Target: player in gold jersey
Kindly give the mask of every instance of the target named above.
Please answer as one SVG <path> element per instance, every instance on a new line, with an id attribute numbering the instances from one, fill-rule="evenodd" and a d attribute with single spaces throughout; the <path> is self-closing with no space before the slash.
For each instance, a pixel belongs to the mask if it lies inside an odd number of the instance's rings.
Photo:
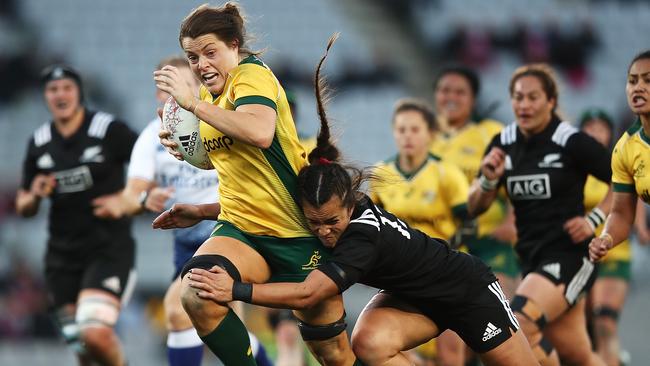
<path id="1" fill-rule="evenodd" d="M 434 103 L 437 116 L 441 124 L 441 129 L 431 146 L 431 152 L 446 161 L 457 165 L 463 172 L 469 185 L 477 177 L 484 151 L 494 136 L 502 130 L 502 124 L 493 120 L 472 121 L 477 96 L 480 89 L 480 81 L 475 72 L 465 67 L 452 66 L 444 69 L 440 72 L 434 84 Z M 511 299 L 519 277 L 519 268 L 516 256 L 512 246 L 516 239 L 516 230 L 514 226 L 514 217 L 504 194 L 500 194 L 487 211 L 475 220 L 466 220 L 463 229 L 458 231 L 459 237 L 455 241 L 464 244 L 472 255 L 476 255 L 489 265 L 497 277 L 506 296 Z M 449 345 L 456 357 L 452 364 L 462 364 L 464 357 L 463 347 L 458 336 L 455 345 Z M 441 349 L 447 340 L 443 337 L 438 340 Z"/>
<path id="2" fill-rule="evenodd" d="M 619 365 L 620 346 L 617 331 L 617 321 L 623 308 L 631 274 L 631 243 L 626 239 L 619 245 L 611 250 L 603 260 L 599 269 L 598 276 L 590 293 L 590 306 L 592 327 L 595 347 L 599 354 L 608 365 Z M 580 122 L 580 128 L 606 147 L 610 147 L 613 133 L 613 126 L 611 118 L 604 111 L 597 109 L 590 109 L 583 113 Z M 607 193 L 609 186 L 590 175 L 584 187 L 585 212 L 591 212 L 604 197 Z M 641 201 L 639 201 L 635 226 L 637 234 L 641 241 L 647 241 L 648 231 L 645 225 L 645 211 Z M 601 235 L 602 230 L 602 224 L 595 229 L 595 236 Z"/>
<path id="3" fill-rule="evenodd" d="M 295 194 L 298 171 L 307 164 L 306 155 L 299 142 L 284 90 L 268 67 L 251 51 L 245 48 L 244 21 L 237 4 L 228 3 L 221 7 L 199 6 L 182 21 L 179 40 L 194 73 L 201 81 L 200 99 L 196 99 L 192 91 L 174 67 L 166 66 L 153 74 L 157 87 L 173 96 L 181 107 L 194 113 L 201 121 L 200 133 L 209 156 L 219 175 L 220 210 L 214 206 L 175 205 L 153 223 L 155 227 L 191 226 L 202 219 L 219 219 L 213 232 L 182 270 L 181 301 L 202 339 L 226 366 L 255 365 L 245 327 L 228 306 L 197 298 L 196 291 L 188 287 L 186 275 L 191 268 L 210 268 L 215 265 L 225 268 L 232 276 L 248 282 L 261 283 L 269 281 L 301 281 L 331 253 L 309 231 Z M 328 365 L 356 365 L 346 334 L 342 298 L 338 296 L 309 309 L 296 312 L 303 337 L 321 362 Z M 172 149 L 178 147 L 167 139 L 168 130 L 160 134 L 164 145 Z"/>

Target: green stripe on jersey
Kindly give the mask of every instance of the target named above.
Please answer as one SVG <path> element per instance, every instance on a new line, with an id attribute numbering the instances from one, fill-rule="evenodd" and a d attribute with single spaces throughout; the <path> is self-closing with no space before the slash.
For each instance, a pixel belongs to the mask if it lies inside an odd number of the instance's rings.
<path id="1" fill-rule="evenodd" d="M 271 146 L 269 148 L 261 150 L 269 163 L 286 189 L 292 197 L 297 206 L 300 207 L 297 197 L 297 176 L 294 172 L 282 148 L 277 136 L 274 136 Z"/>
<path id="2" fill-rule="evenodd" d="M 613 190 L 614 192 L 631 193 L 635 193 L 635 187 L 633 184 L 613 183 Z"/>
<path id="3" fill-rule="evenodd" d="M 259 104 L 267 106 L 272 108 L 277 111 L 277 107 L 276 103 L 272 100 L 266 97 L 262 96 L 250 95 L 252 96 L 247 96 L 239 98 L 234 102 L 234 108 L 236 109 L 238 106 L 250 104 Z"/>

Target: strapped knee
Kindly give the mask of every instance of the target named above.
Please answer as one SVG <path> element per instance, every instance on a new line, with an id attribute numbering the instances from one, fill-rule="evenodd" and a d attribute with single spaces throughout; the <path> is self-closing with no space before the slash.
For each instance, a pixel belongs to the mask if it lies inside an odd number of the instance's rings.
<path id="1" fill-rule="evenodd" d="M 593 316 L 597 318 L 609 318 L 617 322 L 619 317 L 619 311 L 615 309 L 608 306 L 602 306 L 595 308 L 593 311 Z"/>
<path id="2" fill-rule="evenodd" d="M 554 348 L 550 341 L 547 338 L 543 337 L 538 344 L 532 347 L 532 350 L 538 361 L 544 360 L 550 356 L 554 350 Z"/>
<path id="3" fill-rule="evenodd" d="M 334 337 L 340 334 L 346 329 L 347 325 L 345 322 L 345 312 L 342 317 L 335 322 L 325 325 L 311 325 L 299 320 L 298 325 L 301 335 L 304 341 L 315 341 L 326 340 Z"/>
<path id="4" fill-rule="evenodd" d="M 78 324 L 76 323 L 74 314 L 71 314 L 62 309 L 60 309 L 51 314 L 62 335 L 66 344 L 73 349 L 76 353 L 81 353 L 83 350 L 82 344 L 80 342 L 80 332 Z"/>
<path id="5" fill-rule="evenodd" d="M 97 326 L 102 326 L 113 327 L 117 321 L 119 314 L 119 307 L 115 304 L 102 297 L 89 296 L 81 299 L 77 307 L 75 320 L 78 325 L 80 330 L 86 327 Z"/>
<path id="6" fill-rule="evenodd" d="M 540 308 L 532 301 L 526 297 L 518 295 L 516 295 L 511 302 L 510 308 L 511 306 L 512 311 L 517 312 L 521 314 L 531 321 L 536 324 L 539 330 L 542 331 L 545 327 L 547 322 L 544 314 Z"/>
<path id="7" fill-rule="evenodd" d="M 241 276 L 238 270 L 232 262 L 227 258 L 223 256 L 219 255 L 199 255 L 193 257 L 187 261 L 183 268 L 181 272 L 181 278 L 183 278 L 190 270 L 194 268 L 198 268 L 207 270 L 211 269 L 215 265 L 225 269 L 234 281 L 241 281 Z"/>

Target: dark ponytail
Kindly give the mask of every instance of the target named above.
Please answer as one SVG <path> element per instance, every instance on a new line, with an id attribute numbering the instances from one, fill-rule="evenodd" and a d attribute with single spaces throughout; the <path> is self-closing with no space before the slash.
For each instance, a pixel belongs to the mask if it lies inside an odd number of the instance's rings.
<path id="1" fill-rule="evenodd" d="M 357 168 L 344 166 L 340 163 L 341 153 L 331 140 L 330 128 L 325 108 L 329 99 L 330 92 L 325 79 L 321 74 L 321 70 L 331 48 L 340 34 L 336 33 L 329 38 L 325 53 L 319 62 L 315 72 L 314 83 L 318 114 L 320 122 L 320 128 L 317 137 L 317 144 L 308 157 L 309 165 L 302 168 L 298 175 L 298 196 L 299 200 L 317 208 L 330 200 L 334 194 L 340 198 L 344 206 L 351 207 L 355 204 L 359 195 L 358 190 L 364 179 L 363 171 Z"/>

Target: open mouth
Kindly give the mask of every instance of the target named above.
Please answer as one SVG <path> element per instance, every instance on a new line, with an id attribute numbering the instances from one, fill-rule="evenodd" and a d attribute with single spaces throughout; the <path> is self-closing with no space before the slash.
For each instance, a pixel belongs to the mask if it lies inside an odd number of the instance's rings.
<path id="1" fill-rule="evenodd" d="M 632 97 L 632 103 L 634 107 L 641 107 L 646 104 L 647 101 L 645 97 L 638 95 Z"/>
<path id="2" fill-rule="evenodd" d="M 207 74 L 203 74 L 202 77 L 203 81 L 208 82 L 212 81 L 218 77 L 218 73 L 205 73 Z"/>

